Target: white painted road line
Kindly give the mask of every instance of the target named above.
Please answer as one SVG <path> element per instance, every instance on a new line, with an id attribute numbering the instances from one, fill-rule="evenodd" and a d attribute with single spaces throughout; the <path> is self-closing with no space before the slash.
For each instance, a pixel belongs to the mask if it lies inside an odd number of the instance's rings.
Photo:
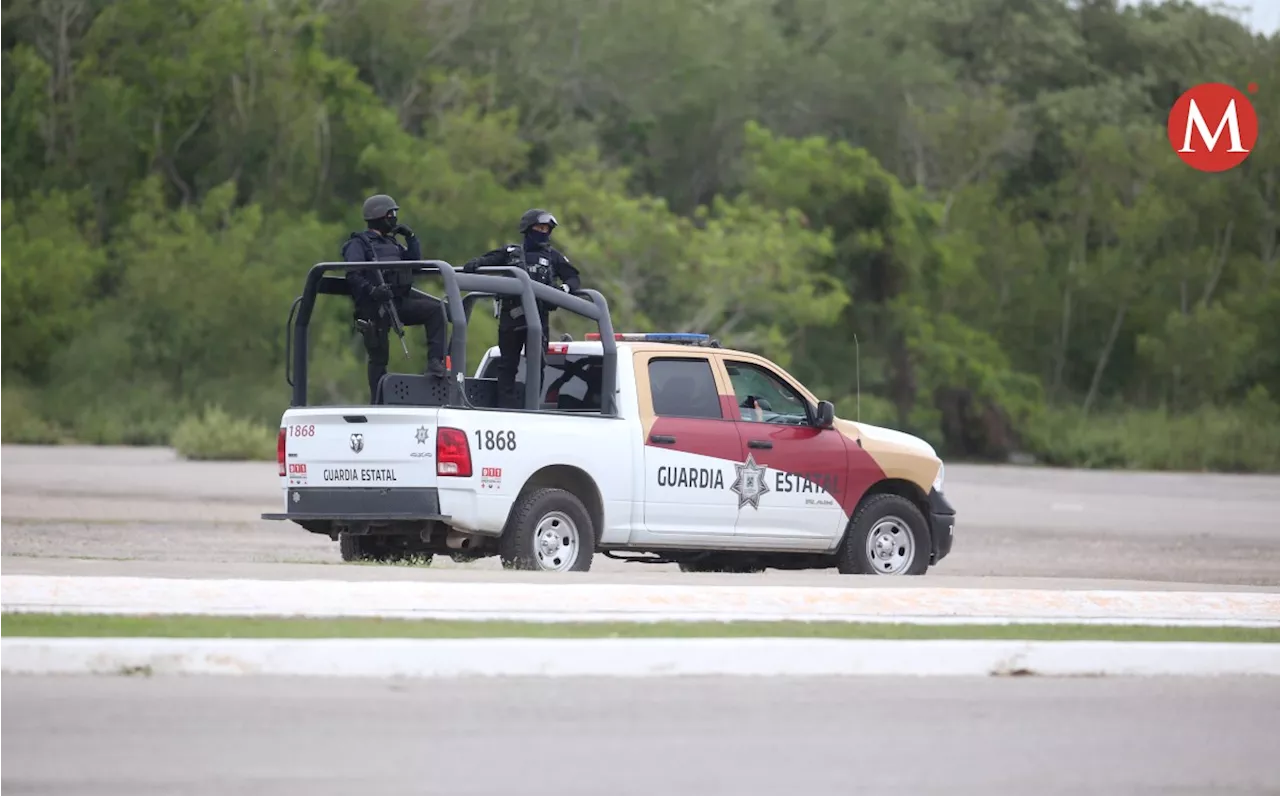
<path id="1" fill-rule="evenodd" d="M 761 638 L 738 639 L 291 639 L 48 638 L 6 637 L 0 640 L 3 674 L 104 674 L 299 675 L 347 677 L 594 676 L 642 677 L 692 675 L 826 675 L 994 676 L 1024 674 L 1053 676 L 1250 675 L 1280 676 L 1280 644 L 981 640 L 854 640 Z"/>
<path id="2" fill-rule="evenodd" d="M 277 581 L 11 575 L 0 578 L 0 603 L 6 612 L 123 614 L 500 619 L 529 621 L 802 620 L 953 624 L 1060 623 L 1280 627 L 1280 593 L 947 588 L 860 588 L 772 586 L 569 584 L 390 581 Z"/>

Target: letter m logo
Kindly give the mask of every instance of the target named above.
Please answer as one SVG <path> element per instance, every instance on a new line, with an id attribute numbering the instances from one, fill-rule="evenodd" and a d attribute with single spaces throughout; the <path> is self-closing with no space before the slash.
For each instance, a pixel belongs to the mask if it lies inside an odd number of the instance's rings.
<path id="1" fill-rule="evenodd" d="M 1187 165 L 1205 172 L 1221 172 L 1237 166 L 1249 156 L 1257 137 L 1257 118 L 1253 106 L 1243 93 L 1228 84 L 1206 83 L 1191 88 L 1180 97 L 1171 110 L 1167 123 L 1169 140 L 1175 152 Z"/>

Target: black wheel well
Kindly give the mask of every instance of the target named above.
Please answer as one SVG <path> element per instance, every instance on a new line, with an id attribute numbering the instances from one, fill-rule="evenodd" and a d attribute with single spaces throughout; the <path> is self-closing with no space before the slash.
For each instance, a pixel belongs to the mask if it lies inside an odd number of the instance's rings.
<path id="1" fill-rule="evenodd" d="M 526 496 L 539 489 L 546 488 L 559 488 L 571 492 L 581 500 L 587 510 L 598 540 L 603 532 L 604 516 L 603 502 L 599 489 L 594 480 L 583 469 L 570 465 L 557 464 L 544 467 L 533 473 L 525 483 L 512 504 L 511 512 L 515 511 L 516 507 Z"/>
<path id="2" fill-rule="evenodd" d="M 878 494 L 895 494 L 910 500 L 921 512 L 928 528 L 930 513 L 930 507 L 927 494 L 917 485 L 904 479 L 894 478 L 888 478 L 875 483 L 867 490 L 859 501 L 859 505 L 872 496 Z"/>

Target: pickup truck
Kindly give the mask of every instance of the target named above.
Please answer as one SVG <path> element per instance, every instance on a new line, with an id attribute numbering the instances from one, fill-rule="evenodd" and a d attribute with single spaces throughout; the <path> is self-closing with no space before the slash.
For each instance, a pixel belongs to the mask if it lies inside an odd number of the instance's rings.
<path id="1" fill-rule="evenodd" d="M 724 348 L 705 334 L 614 334 L 605 299 L 594 289 L 568 294 L 531 280 L 516 266 L 494 266 L 473 274 L 457 272 L 443 260 L 377 263 L 378 267 L 413 267 L 415 275 L 437 274 L 445 281 L 445 305 L 452 329 L 447 377 L 388 372 L 372 405 L 307 406 L 307 330 L 317 294 L 343 294 L 343 279 L 323 275 L 325 271 L 363 267 L 350 262 L 314 265 L 291 315 L 293 403 L 281 419 L 277 454 L 283 511 L 263 518 L 289 521 L 338 541 L 345 561 L 443 553 L 461 561 L 498 554 L 505 568 L 586 572 L 596 554 L 636 561 L 677 564 L 685 571 L 834 568 L 848 574 L 919 575 L 946 557 L 952 546 L 955 511 L 944 495 L 944 464 L 927 442 L 902 432 L 835 417 L 832 402 L 819 399 L 782 368 L 755 353 Z M 494 372 L 499 350 L 490 347 L 471 376 L 465 375 L 466 329 L 476 299 L 518 295 L 531 321 L 512 396 L 500 394 Z M 534 300 L 595 320 L 599 330 L 583 340 L 563 339 L 543 346 Z"/>

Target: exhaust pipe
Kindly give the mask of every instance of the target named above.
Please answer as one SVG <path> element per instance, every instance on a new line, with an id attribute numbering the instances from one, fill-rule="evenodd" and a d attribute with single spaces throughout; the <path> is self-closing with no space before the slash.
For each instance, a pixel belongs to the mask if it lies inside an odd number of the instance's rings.
<path id="1" fill-rule="evenodd" d="M 469 549 L 474 546 L 476 540 L 474 535 L 453 530 L 448 533 L 446 544 L 450 549 L 461 550 Z"/>

